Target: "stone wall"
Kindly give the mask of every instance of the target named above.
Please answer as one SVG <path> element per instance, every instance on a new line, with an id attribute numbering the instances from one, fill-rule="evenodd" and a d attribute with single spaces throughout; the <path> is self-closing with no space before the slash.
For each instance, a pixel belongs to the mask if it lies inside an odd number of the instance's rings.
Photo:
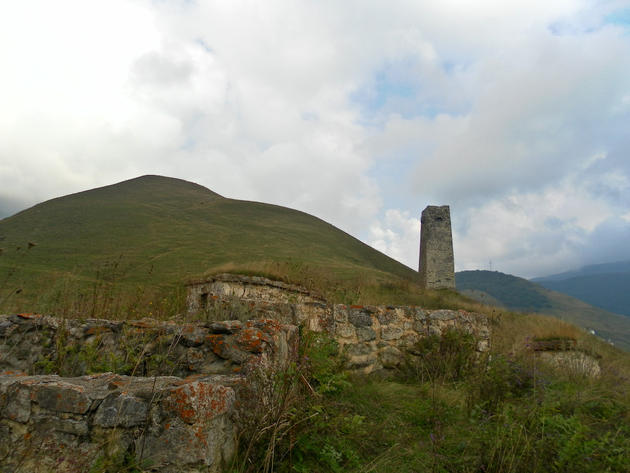
<path id="1" fill-rule="evenodd" d="M 346 355 L 348 368 L 366 373 L 372 372 L 376 370 L 397 368 L 407 359 L 416 356 L 415 345 L 424 337 L 431 335 L 440 335 L 449 330 L 458 330 L 473 335 L 477 344 L 477 352 L 488 351 L 490 335 L 486 316 L 463 311 L 447 310 L 429 310 L 413 307 L 354 306 L 334 305 L 333 312 L 332 334 Z"/>
<path id="2" fill-rule="evenodd" d="M 339 344 L 347 359 L 347 369 L 365 373 L 398 367 L 407 356 L 414 356 L 414 346 L 420 339 L 429 335 L 441 335 L 445 330 L 457 329 L 471 334 L 476 338 L 478 351 L 488 351 L 490 336 L 487 318 L 480 314 L 449 310 L 429 310 L 416 307 L 370 306 L 352 306 L 328 304 L 321 298 L 301 288 L 267 279 L 224 274 L 189 285 L 188 302 L 189 316 L 205 310 L 210 312 L 223 304 L 232 304 L 235 298 L 245 303 L 252 317 L 274 317 L 284 322 L 303 326 L 314 331 L 329 333 Z"/>
<path id="3" fill-rule="evenodd" d="M 281 368 L 297 356 L 298 329 L 274 320 L 203 322 L 183 324 L 155 321 L 64 320 L 42 315 L 20 314 L 0 317 L 0 472 L 26 471 L 33 472 L 82 472 L 113 462 L 124 462 L 145 466 L 154 472 L 219 472 L 222 464 L 230 460 L 235 448 L 235 410 L 239 397 L 248 394 L 249 375 Z M 90 372 L 117 371 L 131 376 Z M 63 373 L 65 377 L 43 373 Z"/>
<path id="4" fill-rule="evenodd" d="M 414 347 L 424 337 L 455 329 L 474 335 L 479 352 L 488 350 L 490 334 L 485 316 L 453 310 L 429 310 L 413 307 L 333 305 L 300 287 L 260 278 L 223 275 L 189 286 L 189 316 L 206 320 L 181 324 L 147 319 L 134 321 L 66 320 L 36 314 L 0 315 L 0 472 L 64 472 L 103 471 L 104 466 L 126 463 L 157 472 L 219 472 L 234 453 L 238 414 L 246 411 L 247 401 L 265 381 L 259 374 L 272 372 L 297 359 L 298 324 L 311 330 L 328 333 L 337 341 L 351 371 L 366 373 L 395 368 L 415 354 Z M 214 321 L 209 317 L 235 313 L 245 320 Z"/>
<path id="5" fill-rule="evenodd" d="M 221 472 L 223 464 L 233 456 L 235 445 L 235 426 L 231 418 L 235 400 L 235 391 L 209 378 L 145 377 L 127 377 L 109 373 L 75 378 L 61 378 L 57 376 L 28 376 L 16 374 L 0 375 L 0 472 L 76 472 L 99 471 L 97 466 L 129 464 L 160 472 Z"/>
<path id="6" fill-rule="evenodd" d="M 79 320 L 65 320 L 39 314 L 19 314 L 15 315 L 0 315 L 0 371 L 21 371 L 30 374 L 58 374 L 74 376 L 110 371 L 141 376 L 154 375 L 166 375 L 182 377 L 198 374 L 232 374 L 245 373 L 252 366 L 264 362 L 283 363 L 296 354 L 298 338 L 297 328 L 274 320 L 200 322 L 180 324 L 149 319 L 125 321 L 114 321 L 97 319 Z"/>

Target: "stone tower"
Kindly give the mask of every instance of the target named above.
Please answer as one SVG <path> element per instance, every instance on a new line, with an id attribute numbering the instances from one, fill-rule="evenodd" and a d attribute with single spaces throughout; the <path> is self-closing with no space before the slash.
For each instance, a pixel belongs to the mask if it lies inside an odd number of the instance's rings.
<path id="1" fill-rule="evenodd" d="M 421 220 L 421 234 L 419 268 L 421 283 L 425 288 L 433 289 L 446 288 L 455 289 L 454 259 L 449 206 L 427 206 L 422 213 Z"/>

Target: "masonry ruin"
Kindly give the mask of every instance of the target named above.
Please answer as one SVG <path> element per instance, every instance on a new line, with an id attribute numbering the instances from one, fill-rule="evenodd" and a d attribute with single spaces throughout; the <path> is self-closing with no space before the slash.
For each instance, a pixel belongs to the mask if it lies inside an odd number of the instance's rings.
<path id="1" fill-rule="evenodd" d="M 430 289 L 440 289 L 444 288 L 455 289 L 454 258 L 450 214 L 449 206 L 427 206 L 423 211 L 421 217 L 421 235 L 419 265 L 420 280 L 423 287 Z"/>
<path id="2" fill-rule="evenodd" d="M 452 328 L 472 334 L 476 338 L 478 352 L 488 350 L 490 333 L 487 320 L 484 315 L 455 310 L 430 310 L 419 307 L 399 306 L 374 306 L 331 304 L 318 295 L 297 286 L 261 277 L 252 277 L 227 274 L 219 274 L 204 280 L 192 282 L 188 287 L 188 303 L 189 317 L 204 311 L 214 312 L 222 307 L 230 307 L 235 298 L 243 304 L 250 317 L 271 317 L 283 323 L 304 327 L 312 331 L 329 333 L 337 342 L 346 359 L 346 369 L 363 374 L 395 368 L 402 364 L 420 339 L 429 335 L 439 335 Z"/>
<path id="3" fill-rule="evenodd" d="M 299 327 L 328 334 L 337 342 L 347 370 L 363 374 L 393 370 L 415 355 L 414 346 L 424 337 L 458 329 L 474 335 L 480 353 L 489 350 L 489 323 L 484 315 L 452 310 L 429 310 L 418 307 L 335 305 L 301 287 L 264 278 L 222 274 L 188 285 L 189 319 L 197 322 L 180 323 L 154 320 L 114 321 L 96 319 L 68 320 L 37 314 L 0 315 L 0 471 L 65 472 L 69 473 L 90 471 L 107 459 L 128 458 L 147 471 L 166 473 L 185 472 L 220 473 L 235 454 L 240 415 L 261 381 L 261 373 L 276 373 L 298 359 Z"/>

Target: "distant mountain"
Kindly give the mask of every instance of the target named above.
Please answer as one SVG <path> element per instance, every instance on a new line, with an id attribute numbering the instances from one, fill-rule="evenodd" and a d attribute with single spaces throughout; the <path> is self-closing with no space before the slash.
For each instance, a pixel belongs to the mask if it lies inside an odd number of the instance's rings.
<path id="1" fill-rule="evenodd" d="M 586 266 L 577 270 L 562 273 L 544 277 L 535 278 L 531 280 L 549 289 L 567 294 L 590 304 L 612 312 L 630 316 L 630 260 L 610 263 Z"/>
<path id="2" fill-rule="evenodd" d="M 474 299 L 487 304 L 498 303 L 505 308 L 516 311 L 542 313 L 552 315 L 587 329 L 595 330 L 600 337 L 613 341 L 617 346 L 630 350 L 630 318 L 595 307 L 568 295 L 553 291 L 525 279 L 494 271 L 463 271 L 456 273 L 456 283 L 458 291 Z"/>

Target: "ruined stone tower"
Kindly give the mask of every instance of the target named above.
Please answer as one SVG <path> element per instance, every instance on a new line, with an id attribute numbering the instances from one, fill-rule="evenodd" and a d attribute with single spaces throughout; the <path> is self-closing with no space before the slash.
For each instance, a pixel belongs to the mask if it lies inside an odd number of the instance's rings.
<path id="1" fill-rule="evenodd" d="M 428 206 L 422 211 L 421 222 L 421 234 L 419 268 L 422 286 L 431 289 L 448 288 L 455 289 L 454 261 L 450 214 L 449 206 Z"/>

